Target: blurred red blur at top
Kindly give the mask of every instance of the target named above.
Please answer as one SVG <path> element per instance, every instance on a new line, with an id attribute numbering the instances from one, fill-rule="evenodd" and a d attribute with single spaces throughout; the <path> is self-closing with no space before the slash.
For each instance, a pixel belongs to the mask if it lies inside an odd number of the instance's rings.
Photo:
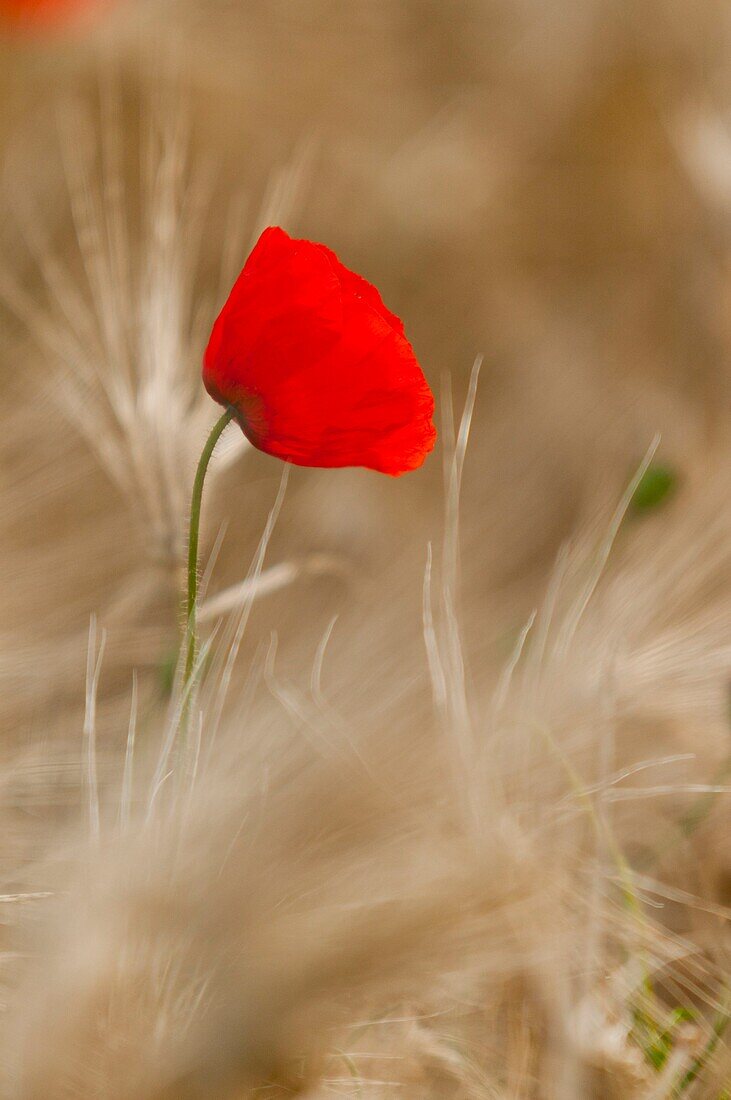
<path id="1" fill-rule="evenodd" d="M 59 28 L 65 24 L 77 21 L 80 16 L 87 15 L 104 5 L 97 0 L 0 0 L 0 25 L 13 29 L 24 30 L 41 30 L 45 28 Z"/>

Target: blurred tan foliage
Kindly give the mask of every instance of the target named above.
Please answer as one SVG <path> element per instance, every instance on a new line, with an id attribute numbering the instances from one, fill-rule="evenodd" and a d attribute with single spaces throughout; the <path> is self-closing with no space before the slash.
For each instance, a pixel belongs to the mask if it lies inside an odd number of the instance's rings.
<path id="1" fill-rule="evenodd" d="M 313 1096 L 570 1100 L 728 1097 L 731 1061 L 723 1033 L 731 1009 L 728 689 L 731 651 L 730 381 L 731 22 L 724 4 L 606 0 L 121 0 L 90 26 L 0 40 L 0 564 L 0 728 L 2 732 L 2 1094 L 31 1100 Z M 212 559 L 203 617 L 211 642 L 192 761 L 174 747 L 179 594 L 191 473 L 216 410 L 198 387 L 198 365 L 212 319 L 259 229 L 270 222 L 328 244 L 377 285 L 402 318 L 438 397 L 442 446 L 422 472 L 395 482 L 363 471 L 293 470 L 265 551 L 260 541 L 280 486 L 281 468 L 231 436 L 217 459 L 205 504 L 205 554 Z M 478 354 L 483 360 L 461 485 L 453 464 L 453 432 Z M 627 492 L 658 432 L 649 470 L 667 469 L 673 492 L 640 510 Z"/>

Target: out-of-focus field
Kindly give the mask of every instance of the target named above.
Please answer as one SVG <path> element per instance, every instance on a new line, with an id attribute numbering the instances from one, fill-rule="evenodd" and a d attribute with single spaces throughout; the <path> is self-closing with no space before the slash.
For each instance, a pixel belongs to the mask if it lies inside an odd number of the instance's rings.
<path id="1" fill-rule="evenodd" d="M 727 1100 L 731 1093 L 731 812 L 731 478 L 731 22 L 723 4 L 601 0 L 120 0 L 86 24 L 0 39 L 0 1096 L 25 1100 L 181 1100 L 284 1096 L 491 1100 Z M 230 430 L 215 461 L 204 505 L 206 661 L 187 744 L 174 741 L 182 701 L 175 675 L 188 502 L 195 463 L 217 412 L 198 379 L 209 328 L 260 229 L 269 223 L 325 243 L 377 286 L 408 332 L 437 398 L 440 444 L 423 469 L 398 481 L 361 470 L 292 469 L 282 497 L 282 467 Z M 465 404 L 472 415 L 465 460 L 455 436 Z"/>

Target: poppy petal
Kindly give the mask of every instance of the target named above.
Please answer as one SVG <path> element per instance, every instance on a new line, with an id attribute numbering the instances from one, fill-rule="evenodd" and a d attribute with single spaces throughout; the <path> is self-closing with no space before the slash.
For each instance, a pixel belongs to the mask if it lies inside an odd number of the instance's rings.
<path id="1" fill-rule="evenodd" d="M 0 0 L 0 23 L 4 22 L 17 28 L 51 26 L 58 25 L 74 17 L 87 12 L 93 7 L 93 0 Z"/>
<path id="2" fill-rule="evenodd" d="M 399 319 L 386 308 L 376 288 L 341 264 L 336 255 L 324 246 L 290 238 L 279 228 L 270 228 L 262 234 L 214 327 L 204 361 L 204 380 L 209 393 L 219 402 L 233 406 L 246 436 L 261 450 L 299 465 L 328 467 L 363 466 L 396 476 L 420 466 L 435 443 L 433 397 Z"/>

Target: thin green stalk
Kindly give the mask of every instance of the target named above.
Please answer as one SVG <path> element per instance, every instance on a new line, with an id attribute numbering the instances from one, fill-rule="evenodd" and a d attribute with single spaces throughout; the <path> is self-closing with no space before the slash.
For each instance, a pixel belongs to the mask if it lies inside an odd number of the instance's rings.
<path id="1" fill-rule="evenodd" d="M 727 1028 L 730 1020 L 729 1011 L 731 1007 L 731 1002 L 728 1007 L 724 1007 L 715 1017 L 712 1023 L 712 1032 L 703 1050 L 696 1057 L 673 1089 L 672 1096 L 680 1096 L 687 1091 L 703 1070 L 715 1051 Z"/>
<path id="2" fill-rule="evenodd" d="M 187 583 L 187 596 L 185 612 L 185 623 L 186 655 L 183 690 L 187 688 L 194 671 L 197 653 L 197 638 L 196 617 L 198 586 L 198 561 L 200 522 L 203 487 L 209 463 L 216 445 L 224 430 L 234 416 L 234 410 L 229 407 L 214 426 L 207 440 L 199 461 L 194 481 L 191 505 L 188 550 Z"/>
<path id="3" fill-rule="evenodd" d="M 623 897 L 627 908 L 640 925 L 644 927 L 646 922 L 635 891 L 632 870 L 616 840 L 611 830 L 598 814 L 591 797 L 586 790 L 586 784 L 568 756 L 548 730 L 537 723 L 535 727 L 550 749 L 557 757 L 566 774 L 575 793 L 586 809 L 593 828 L 597 836 L 606 843 L 608 851 L 618 870 Z"/>

